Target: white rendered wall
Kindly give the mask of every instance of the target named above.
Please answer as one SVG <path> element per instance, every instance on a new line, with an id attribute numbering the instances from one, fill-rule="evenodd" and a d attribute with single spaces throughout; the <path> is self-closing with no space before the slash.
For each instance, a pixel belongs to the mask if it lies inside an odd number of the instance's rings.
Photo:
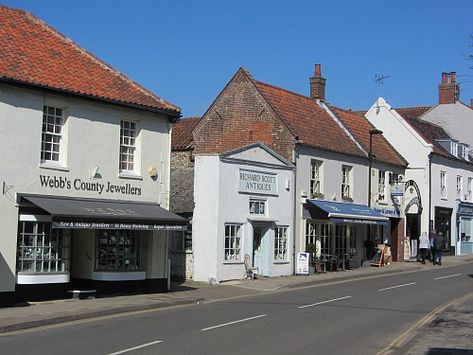
<path id="1" fill-rule="evenodd" d="M 0 161 L 0 172 L 1 182 L 9 189 L 0 199 L 0 229 L 4 235 L 0 239 L 0 291 L 14 291 L 13 279 L 15 272 L 18 211 L 15 205 L 16 193 L 23 193 L 137 201 L 159 203 L 164 209 L 168 207 L 169 186 L 170 126 L 166 117 L 156 114 L 72 97 L 49 94 L 39 91 L 18 88 L 2 84 L 0 88 L 0 139 L 7 152 Z M 65 120 L 63 135 L 64 158 L 61 167 L 45 166 L 41 164 L 40 158 L 43 105 L 55 106 L 63 109 Z M 136 163 L 139 169 L 133 178 L 121 177 L 119 173 L 119 152 L 120 120 L 130 120 L 136 122 L 138 135 L 137 151 L 139 158 Z M 129 185 L 140 190 L 140 194 L 130 194 L 105 192 L 108 183 L 115 185 Z M 42 186 L 40 176 L 71 181 L 71 188 Z M 104 192 L 81 190 L 73 187 L 77 178 L 82 182 L 104 184 Z M 156 167 L 159 176 L 156 181 L 149 177 L 147 171 L 150 166 Z M 90 170 L 98 165 L 100 178 L 90 179 Z"/>
<path id="2" fill-rule="evenodd" d="M 271 244 L 271 257 L 268 276 L 287 275 L 292 274 L 293 257 L 292 253 L 293 237 L 293 174 L 292 170 L 253 166 L 249 164 L 237 164 L 220 161 L 219 156 L 197 156 L 195 162 L 195 178 L 194 189 L 195 206 L 193 218 L 194 256 L 194 280 L 199 281 L 208 281 L 211 277 L 219 281 L 243 278 L 245 271 L 242 257 L 246 253 L 252 256 L 252 237 L 254 224 L 249 219 L 258 219 L 267 228 L 274 229 L 275 225 L 288 227 L 288 257 L 286 262 L 277 262 L 273 261 L 274 243 L 274 231 L 269 230 L 266 236 Z M 274 196 L 242 193 L 238 192 L 239 186 L 239 169 L 248 169 L 266 173 L 278 173 L 278 195 Z M 224 229 L 226 223 L 236 223 L 241 225 L 241 238 L 242 259 L 238 262 L 229 262 L 224 260 Z M 249 201 L 250 197 L 265 199 L 267 208 L 266 216 L 256 217 L 249 215 Z M 284 188 L 288 179 L 290 189 Z"/>

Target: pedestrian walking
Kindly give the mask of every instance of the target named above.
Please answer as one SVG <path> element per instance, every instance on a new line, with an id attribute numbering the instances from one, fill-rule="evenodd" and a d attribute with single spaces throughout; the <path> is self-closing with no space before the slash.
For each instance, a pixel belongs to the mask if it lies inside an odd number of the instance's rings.
<path id="1" fill-rule="evenodd" d="M 436 242 L 435 263 L 436 264 L 440 266 L 442 265 L 442 255 L 445 242 L 445 237 L 444 239 L 443 233 L 441 233 L 437 235 Z"/>
<path id="2" fill-rule="evenodd" d="M 429 237 L 430 243 L 431 261 L 435 266 L 436 260 L 435 260 L 437 241 L 437 234 L 435 230 L 431 230 Z"/>
<path id="3" fill-rule="evenodd" d="M 424 232 L 420 235 L 419 240 L 419 248 L 421 255 L 421 260 L 422 264 L 425 264 L 425 259 L 429 249 L 430 249 L 430 244 L 429 239 L 426 232 Z"/>

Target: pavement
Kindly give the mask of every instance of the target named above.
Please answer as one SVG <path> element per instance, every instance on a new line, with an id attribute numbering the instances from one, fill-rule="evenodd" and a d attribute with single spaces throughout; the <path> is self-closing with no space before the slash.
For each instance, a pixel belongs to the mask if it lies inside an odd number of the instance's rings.
<path id="1" fill-rule="evenodd" d="M 357 269 L 304 276 L 259 277 L 254 280 L 235 280 L 212 285 L 206 283 L 191 281 L 172 284 L 171 292 L 163 293 L 131 295 L 81 300 L 71 299 L 28 303 L 9 308 L 0 308 L 0 333 L 3 333 L 80 320 L 112 315 L 123 315 L 128 313 L 200 303 L 218 302 L 225 299 L 255 295 L 271 292 L 280 292 L 291 289 L 348 281 L 361 278 L 380 277 L 387 274 L 411 272 L 440 267 L 428 263 L 424 265 L 418 262 L 395 262 L 383 267 L 364 266 Z M 473 339 L 472 335 L 473 323 L 473 293 L 472 293 L 437 310 L 410 330 L 381 353 L 386 354 L 473 354 Z M 473 256 L 445 256 L 442 261 L 442 268 L 473 262 Z M 452 352 L 444 352 L 452 349 L 457 350 Z"/>

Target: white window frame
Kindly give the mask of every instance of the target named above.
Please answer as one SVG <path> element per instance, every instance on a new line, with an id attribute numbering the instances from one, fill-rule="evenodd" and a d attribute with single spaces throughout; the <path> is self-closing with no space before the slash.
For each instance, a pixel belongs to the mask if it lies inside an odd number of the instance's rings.
<path id="1" fill-rule="evenodd" d="M 43 108 L 42 129 L 41 148 L 41 153 L 40 155 L 41 163 L 52 164 L 62 164 L 64 161 L 64 126 L 65 120 L 64 109 L 60 107 L 44 105 Z"/>
<path id="2" fill-rule="evenodd" d="M 467 201 L 472 202 L 473 202 L 473 178 L 469 177 L 467 183 Z"/>
<path id="3" fill-rule="evenodd" d="M 323 161 L 317 160 L 311 160 L 310 173 L 310 198 L 323 198 Z"/>
<path id="4" fill-rule="evenodd" d="M 138 136 L 137 131 L 137 123 L 133 121 L 129 120 L 120 120 L 120 139 L 119 162 L 119 171 L 126 173 L 136 173 L 137 169 L 138 156 L 137 143 Z"/>
<path id="5" fill-rule="evenodd" d="M 455 156 L 458 156 L 458 144 L 455 142 L 451 141 L 451 154 Z"/>
<path id="6" fill-rule="evenodd" d="M 68 273 L 70 266 L 70 251 L 71 239 L 70 230 L 66 229 L 53 229 L 50 221 L 40 218 L 43 216 L 21 215 L 18 226 L 17 253 L 17 273 L 26 274 L 40 274 L 63 273 Z M 31 232 L 27 232 L 26 225 L 31 226 Z M 29 268 L 24 265 L 31 262 L 32 267 Z M 25 241 L 29 238 L 28 242 Z"/>
<path id="7" fill-rule="evenodd" d="M 456 184 L 457 199 L 461 200 L 463 196 L 462 197 L 463 191 L 463 177 L 459 175 L 457 175 Z"/>
<path id="8" fill-rule="evenodd" d="M 442 199 L 447 199 L 447 172 L 445 171 L 440 171 L 440 195 Z"/>
<path id="9" fill-rule="evenodd" d="M 352 166 L 344 165 L 342 165 L 342 175 L 341 192 L 341 196 L 342 200 L 352 200 L 353 193 L 352 188 Z"/>
<path id="10" fill-rule="evenodd" d="M 265 216 L 267 211 L 267 202 L 265 199 L 251 198 L 249 200 L 249 211 L 250 215 L 256 215 Z"/>
<path id="11" fill-rule="evenodd" d="M 386 171 L 380 170 L 378 170 L 378 202 L 387 202 L 387 195 L 386 176 Z"/>
<path id="12" fill-rule="evenodd" d="M 289 226 L 278 226 L 275 228 L 274 243 L 274 253 L 273 257 L 275 262 L 286 262 L 288 257 L 288 234 Z"/>
<path id="13" fill-rule="evenodd" d="M 224 228 L 224 262 L 241 262 L 242 258 L 241 256 L 242 248 L 242 237 L 241 235 L 242 231 L 241 224 L 235 223 L 225 223 Z"/>

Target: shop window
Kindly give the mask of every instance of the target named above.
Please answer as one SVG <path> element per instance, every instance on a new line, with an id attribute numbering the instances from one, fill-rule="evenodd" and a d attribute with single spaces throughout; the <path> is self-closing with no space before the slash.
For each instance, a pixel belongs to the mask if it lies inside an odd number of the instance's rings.
<path id="1" fill-rule="evenodd" d="M 259 215 L 265 215 L 266 207 L 266 201 L 264 200 L 250 199 L 249 204 L 249 208 L 250 214 Z"/>
<path id="2" fill-rule="evenodd" d="M 387 202 L 386 193 L 386 172 L 382 170 L 379 170 L 378 173 L 378 201 L 381 202 Z"/>
<path id="3" fill-rule="evenodd" d="M 135 168 L 136 154 L 136 123 L 129 121 L 123 121 L 123 119 L 120 123 L 120 157 L 119 166 L 121 172 L 134 172 Z"/>
<path id="4" fill-rule="evenodd" d="M 346 225 L 336 225 L 335 232 L 335 254 L 338 255 L 342 255 L 346 253 L 347 253 L 347 244 L 348 230 L 348 226 Z"/>
<path id="5" fill-rule="evenodd" d="M 462 176 L 457 176 L 456 185 L 456 198 L 460 200 L 462 199 L 462 193 L 463 189 L 462 188 L 463 180 Z"/>
<path id="6" fill-rule="evenodd" d="M 224 261 L 241 261 L 241 226 L 238 224 L 225 224 L 224 249 Z"/>
<path id="7" fill-rule="evenodd" d="M 170 241 L 171 251 L 176 252 L 192 252 L 192 232 L 191 230 L 188 230 L 184 231 L 175 231 L 171 232 L 170 239 Z"/>
<path id="8" fill-rule="evenodd" d="M 324 197 L 323 192 L 322 180 L 323 172 L 322 168 L 323 168 L 323 161 L 313 160 L 311 161 L 310 176 L 310 197 L 313 198 L 322 198 Z"/>
<path id="9" fill-rule="evenodd" d="M 440 174 L 440 194 L 441 198 L 446 199 L 447 197 L 447 192 L 446 177 L 446 173 L 445 171 L 441 171 Z"/>
<path id="10" fill-rule="evenodd" d="M 70 241 L 70 231 L 61 229 L 52 229 L 50 222 L 20 221 L 18 229 L 17 268 L 17 272 L 24 273 L 46 273 L 67 272 L 69 269 Z"/>
<path id="11" fill-rule="evenodd" d="M 274 248 L 274 260 L 277 261 L 286 261 L 287 259 L 287 234 L 288 228 L 286 227 L 277 227 L 275 231 Z"/>
<path id="12" fill-rule="evenodd" d="M 306 225 L 306 250 L 314 253 L 318 256 L 321 254 L 331 254 L 331 225 L 327 223 L 314 223 L 308 222 Z"/>
<path id="13" fill-rule="evenodd" d="M 472 238 L 471 237 L 473 230 L 473 219 L 465 217 L 461 219 L 461 241 L 468 241 L 473 242 Z"/>
<path id="14" fill-rule="evenodd" d="M 43 106 L 42 136 L 41 147 L 41 162 L 61 162 L 61 151 L 63 123 L 63 110 L 59 108 L 47 106 Z"/>
<path id="15" fill-rule="evenodd" d="M 127 230 L 96 230 L 96 252 L 95 267 L 96 271 L 143 271 L 145 268 L 146 242 L 145 236 L 141 231 Z"/>
<path id="16" fill-rule="evenodd" d="M 341 192 L 342 200 L 351 201 L 352 201 L 352 182 L 351 184 L 352 176 L 352 167 L 343 165 L 342 168 L 342 179 Z"/>

